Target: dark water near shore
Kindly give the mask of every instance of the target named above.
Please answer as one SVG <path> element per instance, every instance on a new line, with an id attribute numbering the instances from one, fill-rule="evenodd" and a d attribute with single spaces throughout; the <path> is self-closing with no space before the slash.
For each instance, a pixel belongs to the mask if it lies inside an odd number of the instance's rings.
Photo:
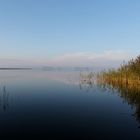
<path id="1" fill-rule="evenodd" d="M 76 72 L 53 71 L 29 70 L 14 70 L 8 71 L 0 71 L 0 138 L 15 137 L 30 137 L 34 138 L 39 136 L 40 137 L 45 137 L 49 139 L 67 139 L 98 139 L 125 139 L 140 140 L 140 130 L 139 128 L 140 124 L 138 120 L 135 115 L 137 107 L 137 104 L 130 102 L 123 96 L 121 96 L 121 91 L 108 89 L 104 90 L 99 84 L 86 84 L 82 83 L 79 76 L 80 72 L 76 71 Z"/>

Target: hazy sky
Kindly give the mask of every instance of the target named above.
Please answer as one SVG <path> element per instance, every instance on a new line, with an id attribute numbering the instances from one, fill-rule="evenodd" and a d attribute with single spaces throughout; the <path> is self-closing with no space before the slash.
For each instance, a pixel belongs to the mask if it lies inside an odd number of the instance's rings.
<path id="1" fill-rule="evenodd" d="M 43 65 L 49 64 L 62 65 L 83 65 L 91 65 L 96 62 L 105 63 L 101 60 L 107 60 L 111 64 L 115 63 L 120 62 L 125 59 L 128 59 L 135 56 L 140 53 L 140 0 L 0 0 L 0 66 L 6 64 L 7 66 L 11 64 L 23 64 L 28 65 L 32 64 Z"/>

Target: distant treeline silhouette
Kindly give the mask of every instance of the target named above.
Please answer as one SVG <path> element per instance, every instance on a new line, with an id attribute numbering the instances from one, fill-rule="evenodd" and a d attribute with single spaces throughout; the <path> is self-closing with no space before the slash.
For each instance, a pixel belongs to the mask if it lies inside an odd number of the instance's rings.
<path id="1" fill-rule="evenodd" d="M 1 70 L 29 70 L 33 68 L 15 68 L 17 67 L 13 68 L 8 67 L 10 68 L 3 67 L 1 68 L 0 69 Z"/>

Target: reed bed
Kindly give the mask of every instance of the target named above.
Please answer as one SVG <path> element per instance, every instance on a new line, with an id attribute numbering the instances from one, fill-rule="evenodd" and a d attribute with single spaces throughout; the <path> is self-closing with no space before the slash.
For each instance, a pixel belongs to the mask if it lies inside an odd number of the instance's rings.
<path id="1" fill-rule="evenodd" d="M 112 69 L 105 71 L 103 71 L 97 74 L 97 78 L 99 82 L 107 82 L 109 84 L 113 83 L 116 84 L 120 84 L 120 83 L 124 85 L 140 85 L 140 56 L 139 56 L 134 60 L 135 59 L 131 59 L 128 63 L 124 63 L 119 67 L 121 68 L 116 69 Z"/>

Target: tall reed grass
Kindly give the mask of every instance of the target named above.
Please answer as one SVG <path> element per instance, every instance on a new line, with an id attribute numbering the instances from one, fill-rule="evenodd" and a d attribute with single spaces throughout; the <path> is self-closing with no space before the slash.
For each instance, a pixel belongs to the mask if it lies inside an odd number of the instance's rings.
<path id="1" fill-rule="evenodd" d="M 135 59 L 131 59 L 130 61 L 126 63 L 125 62 L 119 67 L 121 68 L 116 69 L 112 69 L 105 71 L 103 71 L 98 74 L 97 75 L 98 80 L 101 82 L 113 83 L 118 84 L 116 83 L 120 84 L 120 83 L 124 85 L 140 85 L 140 56 L 139 56 Z"/>

